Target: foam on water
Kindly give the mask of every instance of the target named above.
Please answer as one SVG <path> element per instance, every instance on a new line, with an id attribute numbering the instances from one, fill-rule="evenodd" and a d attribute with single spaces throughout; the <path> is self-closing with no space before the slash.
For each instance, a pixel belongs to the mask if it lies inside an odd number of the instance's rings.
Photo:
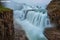
<path id="1" fill-rule="evenodd" d="M 46 9 L 43 8 L 47 8 L 46 7 L 50 2 L 52 0 L 45 0 L 47 1 L 43 0 L 32 0 L 34 1 L 30 0 L 8 0 L 12 2 L 7 3 L 4 3 L 5 6 L 9 8 L 13 9 L 14 13 L 14 20 L 18 25 L 22 25 L 20 26 L 25 30 L 26 34 L 29 39 L 30 40 L 49 40 L 44 36 L 43 32 L 44 34 L 44 29 L 47 28 L 51 27 L 51 24 L 48 16 L 47 13 Z M 27 6 L 27 4 L 28 4 L 28 5 Z M 41 10 L 41 8 L 42 8 L 42 9 Z"/>
<path id="2" fill-rule="evenodd" d="M 29 39 L 30 40 L 49 40 L 44 36 L 43 32 L 44 34 L 44 29 L 47 28 L 51 27 L 51 24 L 49 18 L 47 14 L 47 11 L 43 12 L 42 10 L 42 12 L 38 11 L 28 11 L 28 10 L 32 10 L 33 9 L 30 9 L 26 10 L 27 11 L 29 12 L 24 13 L 22 9 L 21 11 L 19 10 L 14 11 L 14 19 L 17 23 L 17 24 L 21 25 L 24 30 L 25 30 L 26 34 Z M 24 20 L 25 15 L 26 17 Z"/>

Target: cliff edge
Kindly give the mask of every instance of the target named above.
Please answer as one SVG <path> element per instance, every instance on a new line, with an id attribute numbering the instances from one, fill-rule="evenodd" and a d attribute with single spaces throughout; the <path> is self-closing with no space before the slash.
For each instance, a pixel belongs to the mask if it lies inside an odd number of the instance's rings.
<path id="1" fill-rule="evenodd" d="M 12 10 L 8 8 L 6 8 L 2 6 L 0 6 L 0 40 L 14 40 L 14 32 L 13 19 L 13 10 Z"/>

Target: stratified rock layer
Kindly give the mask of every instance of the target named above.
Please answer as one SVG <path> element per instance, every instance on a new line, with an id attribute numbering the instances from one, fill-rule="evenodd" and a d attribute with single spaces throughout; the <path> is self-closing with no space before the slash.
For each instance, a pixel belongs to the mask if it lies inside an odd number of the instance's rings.
<path id="1" fill-rule="evenodd" d="M 0 40 L 14 40 L 14 32 L 13 19 L 13 11 L 11 9 L 5 8 L 1 6 L 0 7 Z"/>
<path id="2" fill-rule="evenodd" d="M 60 40 L 60 0 L 52 0 L 48 6 L 47 7 L 49 17 L 52 23 L 56 24 L 56 27 L 46 29 L 45 32 L 45 34 L 48 39 L 49 40 Z"/>

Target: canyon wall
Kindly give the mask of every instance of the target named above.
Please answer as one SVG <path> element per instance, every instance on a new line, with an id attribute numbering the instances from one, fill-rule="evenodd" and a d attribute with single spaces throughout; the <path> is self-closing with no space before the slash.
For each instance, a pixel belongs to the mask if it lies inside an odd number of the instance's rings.
<path id="1" fill-rule="evenodd" d="M 5 8 L 1 6 L 0 7 L 0 40 L 14 40 L 14 32 L 13 19 L 13 10 L 6 8 Z"/>
<path id="2" fill-rule="evenodd" d="M 57 25 L 59 29 L 60 27 L 59 28 L 60 24 L 60 0 L 52 0 L 48 6 L 47 5 L 48 14 L 51 20 L 51 22 L 56 24 L 56 27 Z"/>
<path id="3" fill-rule="evenodd" d="M 48 4 L 47 8 L 49 17 L 51 21 L 51 23 L 54 23 L 56 27 L 46 29 L 45 32 L 45 34 L 48 39 L 49 40 L 60 40 L 60 0 L 53 0 Z"/>

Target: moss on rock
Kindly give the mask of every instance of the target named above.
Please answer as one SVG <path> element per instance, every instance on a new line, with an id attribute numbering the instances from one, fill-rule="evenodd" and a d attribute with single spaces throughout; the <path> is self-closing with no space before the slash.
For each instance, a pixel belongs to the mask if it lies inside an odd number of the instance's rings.
<path id="1" fill-rule="evenodd" d="M 11 11 L 11 9 L 1 6 L 0 7 L 0 13 L 4 11 Z"/>

